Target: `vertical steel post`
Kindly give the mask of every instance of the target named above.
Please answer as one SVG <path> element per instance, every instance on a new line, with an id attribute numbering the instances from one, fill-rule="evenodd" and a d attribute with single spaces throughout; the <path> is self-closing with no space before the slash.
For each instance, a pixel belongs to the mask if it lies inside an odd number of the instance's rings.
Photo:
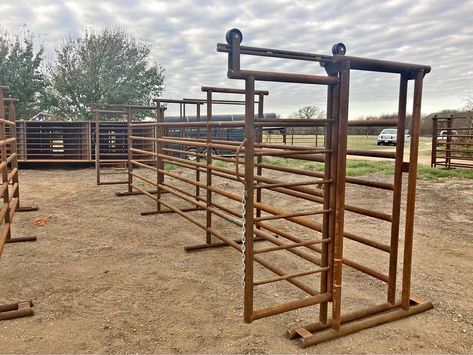
<path id="1" fill-rule="evenodd" d="M 157 105 L 156 109 L 157 113 L 156 122 L 156 129 L 155 133 L 156 137 L 156 143 L 155 147 L 157 156 L 156 154 L 157 182 L 157 212 L 161 211 L 161 185 L 164 181 L 164 175 L 162 171 L 164 168 L 164 162 L 162 157 L 163 151 L 163 142 L 159 140 L 162 139 L 164 134 L 163 125 L 159 124 L 164 122 L 164 107 L 161 107 L 160 101 L 157 101 L 156 104 Z"/>
<path id="2" fill-rule="evenodd" d="M 447 131 L 446 150 L 446 154 L 445 165 L 447 168 L 451 168 L 451 156 L 452 142 L 453 124 L 453 120 L 452 116 L 451 116 L 447 118 Z"/>
<path id="3" fill-rule="evenodd" d="M 438 131 L 438 126 L 437 115 L 435 115 L 432 119 L 432 139 L 431 158 L 431 167 L 436 167 L 437 157 L 437 147 L 438 141 L 437 143 Z"/>
<path id="4" fill-rule="evenodd" d="M 196 106 L 196 121 L 199 122 L 201 121 L 201 108 L 199 103 L 197 103 Z M 200 192 L 200 186 L 197 184 L 195 187 L 196 200 L 199 200 Z M 201 135 L 201 130 L 200 125 L 198 125 L 196 135 L 198 140 L 200 141 Z M 196 168 L 196 181 L 200 183 L 200 170 Z M 200 157 L 198 154 L 196 157 L 196 162 L 199 163 L 200 161 Z"/>
<path id="5" fill-rule="evenodd" d="M 405 139 L 406 117 L 407 94 L 408 86 L 408 77 L 405 75 L 401 75 L 400 80 L 400 87 L 398 105 L 398 119 L 396 145 L 395 166 L 393 190 L 392 218 L 391 225 L 390 255 L 389 262 L 389 276 L 387 301 L 393 304 L 395 303 L 396 293 L 397 264 L 398 256 L 399 233 L 402 191 L 402 172 L 404 157 L 404 147 Z"/>
<path id="6" fill-rule="evenodd" d="M 244 321 L 249 324 L 253 319 L 253 257 L 254 213 L 254 149 L 255 137 L 254 114 L 254 101 L 255 81 L 253 77 L 250 77 L 245 80 L 245 161 L 245 208 L 244 220 L 246 244 L 245 247 L 244 280 Z"/>
<path id="7" fill-rule="evenodd" d="M 258 118 L 264 118 L 264 95 L 259 93 L 258 106 Z M 263 158 L 260 154 L 257 157 L 257 176 L 262 176 L 262 169 L 261 165 Z M 258 127 L 256 133 L 256 139 L 257 143 L 262 143 L 263 134 L 262 131 L 262 127 Z M 262 198 L 262 189 L 257 186 L 256 189 L 256 200 L 259 204 Z M 256 216 L 257 218 L 261 217 L 261 211 L 258 207 L 256 210 Z M 260 229 L 259 225 L 256 229 Z"/>
<path id="8" fill-rule="evenodd" d="M 6 210 L 4 220 L 5 225 L 4 228 L 8 228 L 7 236 L 5 237 L 7 242 L 11 237 L 11 230 L 10 226 L 11 222 L 10 211 L 9 188 L 8 175 L 7 152 L 6 136 L 6 132 L 5 116 L 4 99 L 3 88 L 0 88 L 0 139 L 3 143 L 0 147 L 1 162 L 6 164 L 1 170 L 2 178 L 2 183 L 5 187 L 3 191 L 3 204 L 6 205 Z M 0 253 L 2 250 L 3 245 L 0 245 Z"/>
<path id="9" fill-rule="evenodd" d="M 9 104 L 9 111 L 8 120 L 16 125 L 10 125 L 9 130 L 10 128 L 10 135 L 14 140 L 11 145 L 11 153 L 13 156 L 11 164 L 12 171 L 16 170 L 16 172 L 12 178 L 12 184 L 17 186 L 12 197 L 17 199 L 17 210 L 21 208 L 20 201 L 20 189 L 19 185 L 18 162 L 18 152 L 17 143 L 16 120 L 16 106 L 14 101 L 10 99 Z"/>
<path id="10" fill-rule="evenodd" d="M 331 115 L 332 121 L 330 130 L 331 134 L 330 139 L 332 151 L 330 154 L 330 177 L 332 181 L 329 198 L 330 213 L 328 215 L 328 234 L 330 237 L 330 241 L 328 244 L 328 260 L 329 264 L 328 283 L 328 292 L 333 295 L 334 273 L 334 254 L 336 214 L 337 188 L 338 154 L 338 149 L 340 114 L 339 110 L 340 104 L 340 86 L 337 85 L 332 87 L 331 101 L 332 99 L 331 108 Z M 329 74 L 334 77 L 338 77 L 339 73 Z"/>
<path id="11" fill-rule="evenodd" d="M 95 141 L 96 139 L 95 146 L 95 153 L 96 173 L 96 177 L 97 185 L 100 185 L 100 139 L 99 118 L 99 114 L 97 110 L 95 105 L 94 104 L 95 122 Z"/>
<path id="12" fill-rule="evenodd" d="M 333 183 L 323 185 L 323 205 L 326 210 L 331 209 L 331 195 L 333 198 L 334 183 Z M 333 98 L 334 86 L 328 86 L 327 93 L 327 120 L 333 120 Z M 322 239 L 328 239 L 334 237 L 330 233 L 330 215 L 326 213 L 323 216 Z M 332 178 L 331 169 L 333 153 L 325 153 L 324 180 L 328 180 Z M 329 280 L 330 268 L 328 271 L 324 271 L 321 273 L 320 286 L 320 293 L 322 294 L 328 292 L 329 288 Z M 332 139 L 332 124 L 328 123 L 325 127 L 325 138 L 324 138 L 326 150 L 333 150 Z M 327 242 L 322 244 L 321 263 L 321 267 L 329 267 L 329 251 L 330 247 Z M 328 307 L 328 301 L 320 303 L 319 320 L 323 324 L 327 323 Z"/>
<path id="13" fill-rule="evenodd" d="M 212 213 L 210 209 L 212 206 L 212 192 L 210 188 L 208 188 L 212 186 L 212 172 L 211 168 L 212 160 L 212 154 L 210 145 L 212 140 L 212 129 L 211 125 L 212 115 L 212 91 L 208 89 L 207 94 L 207 110 L 206 133 L 207 152 L 206 157 L 206 183 L 207 187 L 206 192 L 206 201 L 207 205 L 206 214 L 206 243 L 211 245 L 212 239 L 212 234 L 210 230 L 212 226 Z"/>
<path id="14" fill-rule="evenodd" d="M 133 156 L 133 150 L 132 152 L 133 144 L 132 138 L 133 133 L 132 120 L 132 109 L 130 105 L 128 108 L 127 115 L 127 133 L 128 159 L 127 163 L 128 175 L 128 191 L 130 194 L 133 190 L 132 186 L 133 182 L 133 178 L 132 174 L 133 170 L 133 166 L 132 162 Z M 131 105 L 131 101 L 130 104 Z"/>
<path id="15" fill-rule="evenodd" d="M 416 71 L 414 86 L 413 112 L 412 115 L 412 128 L 408 177 L 406 214 L 404 252 L 402 290 L 402 303 L 401 305 L 404 310 L 409 310 L 410 304 L 411 271 L 412 267 L 412 254 L 413 242 L 414 220 L 416 189 L 418 151 L 421 109 L 422 92 L 424 72 L 423 70 Z"/>
<path id="16" fill-rule="evenodd" d="M 335 232 L 334 251 L 333 291 L 333 310 L 332 317 L 333 319 L 332 326 L 335 331 L 340 331 L 341 313 L 341 292 L 343 260 L 344 217 L 345 193 L 346 167 L 347 143 L 348 121 L 349 87 L 350 75 L 349 66 L 347 62 L 347 66 L 342 69 L 339 76 L 340 80 L 339 114 L 338 141 L 336 192 L 337 196 L 335 204 Z"/>
<path id="17" fill-rule="evenodd" d="M 93 157 L 92 150 L 92 133 L 91 135 L 92 129 L 92 124 L 91 122 L 87 122 L 87 148 L 88 152 L 87 156 L 92 162 L 92 155 Z M 29 159 L 28 158 L 28 153 L 27 155 L 28 150 L 27 145 L 28 145 L 27 134 L 26 124 L 23 125 L 24 131 L 25 143 L 24 147 L 25 160 Z"/>

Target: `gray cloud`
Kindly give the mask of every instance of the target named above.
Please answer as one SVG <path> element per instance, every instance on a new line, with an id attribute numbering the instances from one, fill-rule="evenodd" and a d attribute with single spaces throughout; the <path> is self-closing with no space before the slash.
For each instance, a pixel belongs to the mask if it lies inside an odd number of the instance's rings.
<path id="1" fill-rule="evenodd" d="M 3 27 L 12 28 L 25 24 L 35 33 L 46 34 L 46 46 L 51 50 L 67 33 L 79 33 L 83 27 L 113 25 L 124 27 L 133 35 L 149 42 L 155 59 L 166 68 L 166 96 L 175 98 L 188 97 L 203 97 L 199 87 L 206 85 L 242 87 L 242 82 L 226 79 L 226 56 L 215 51 L 216 43 L 224 41 L 225 32 L 232 27 L 238 27 L 243 31 L 245 45 L 260 46 L 319 53 L 330 53 L 331 44 L 342 41 L 347 45 L 348 54 L 431 65 L 433 70 L 426 78 L 423 111 L 428 112 L 444 108 L 458 108 L 462 106 L 464 96 L 473 94 L 473 65 L 471 59 L 473 47 L 473 1 L 463 0 L 442 1 L 438 0 L 394 0 L 381 2 L 373 0 L 331 1 L 276 0 L 242 1 L 181 0 L 169 1 L 144 1 L 122 0 L 111 1 L 73 0 L 60 1 L 42 0 L 29 1 L 20 0 L 12 4 L 0 4 L 0 22 Z M 354 72 L 352 78 L 351 115 L 356 116 L 395 111 L 399 77 L 392 75 Z M 266 110 L 288 115 L 302 105 L 314 104 L 325 108 L 325 88 L 317 88 L 305 85 L 258 83 L 258 87 L 270 89 Z M 320 67 L 310 63 L 259 58 L 246 58 L 242 63 L 246 67 L 290 72 L 323 73 Z M 219 108 L 223 112 L 242 110 L 237 108 Z"/>

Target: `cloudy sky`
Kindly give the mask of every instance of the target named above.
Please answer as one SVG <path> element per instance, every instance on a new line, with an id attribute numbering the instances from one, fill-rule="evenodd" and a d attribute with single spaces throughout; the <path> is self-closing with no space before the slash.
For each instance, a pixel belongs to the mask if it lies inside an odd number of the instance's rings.
<path id="1" fill-rule="evenodd" d="M 24 24 L 43 39 L 49 53 L 67 33 L 78 34 L 85 27 L 115 25 L 125 28 L 133 35 L 150 43 L 154 58 L 166 68 L 166 90 L 164 96 L 171 98 L 204 97 L 200 90 L 201 85 L 243 87 L 243 82 L 226 78 L 226 54 L 216 52 L 216 42 L 224 42 L 225 31 L 236 26 L 243 32 L 245 45 L 330 54 L 332 43 L 345 42 L 348 55 L 360 56 L 430 65 L 433 71 L 425 77 L 423 111 L 427 113 L 446 108 L 462 108 L 466 96 L 473 95 L 473 0 L 398 0 L 388 1 L 366 0 L 311 0 L 307 1 L 291 0 L 218 1 L 204 0 L 181 0 L 167 1 L 145 0 L 116 0 L 112 1 L 90 0 L 18 0 L 0 2 L 0 26 L 12 30 Z M 374 114 L 395 112 L 399 78 L 395 75 L 352 72 L 350 114 L 352 118 Z M 271 90 L 265 111 L 288 115 L 304 105 L 315 105 L 325 109 L 326 88 L 308 85 L 272 84 L 260 82 L 258 88 Z M 242 68 L 305 73 L 324 73 L 315 63 L 293 62 L 276 59 L 260 59 L 252 57 L 242 63 Z M 223 112 L 238 112 L 242 107 L 219 109 Z"/>

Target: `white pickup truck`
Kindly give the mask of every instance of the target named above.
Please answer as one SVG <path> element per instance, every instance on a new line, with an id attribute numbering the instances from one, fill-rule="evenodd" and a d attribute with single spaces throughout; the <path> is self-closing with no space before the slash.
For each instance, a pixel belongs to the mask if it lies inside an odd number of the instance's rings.
<path id="1" fill-rule="evenodd" d="M 377 145 L 388 145 L 393 144 L 391 145 L 396 145 L 397 137 L 397 129 L 395 128 L 386 128 L 381 131 L 377 138 Z M 409 130 L 405 130 L 405 140 L 409 140 L 411 136 Z"/>
<path id="2" fill-rule="evenodd" d="M 446 130 L 442 130 L 437 138 L 439 140 L 447 140 L 448 135 L 448 131 Z M 458 135 L 458 134 L 456 130 L 452 130 L 450 133 L 450 135 L 452 138 L 453 140 L 454 136 Z"/>

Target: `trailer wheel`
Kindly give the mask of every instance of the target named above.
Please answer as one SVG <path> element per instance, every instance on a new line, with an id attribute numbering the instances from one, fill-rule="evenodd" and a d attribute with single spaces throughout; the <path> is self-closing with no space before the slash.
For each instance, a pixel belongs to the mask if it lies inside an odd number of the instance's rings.
<path id="1" fill-rule="evenodd" d="M 187 149 L 188 154 L 185 155 L 185 159 L 192 161 L 196 161 L 198 156 L 193 153 L 198 153 L 198 150 L 196 148 L 192 147 L 191 147 Z"/>
<path id="2" fill-rule="evenodd" d="M 211 155 L 217 155 L 217 153 L 215 149 L 211 149 Z M 203 152 L 204 156 L 205 155 L 207 154 L 207 150 L 206 148 Z"/>

